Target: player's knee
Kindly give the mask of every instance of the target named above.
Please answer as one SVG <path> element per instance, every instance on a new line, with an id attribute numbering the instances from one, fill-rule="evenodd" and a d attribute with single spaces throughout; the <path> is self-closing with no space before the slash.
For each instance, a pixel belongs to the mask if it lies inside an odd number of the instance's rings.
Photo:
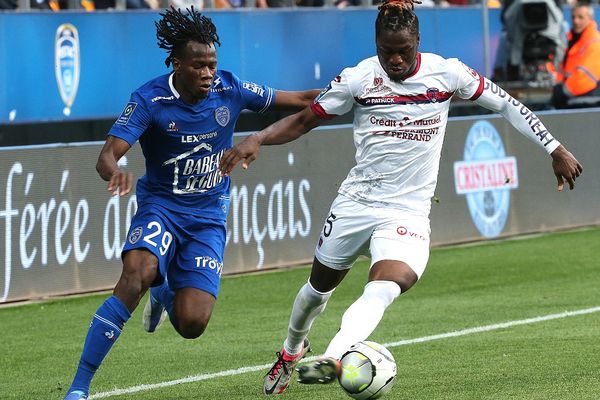
<path id="1" fill-rule="evenodd" d="M 204 332 L 208 324 L 208 319 L 204 318 L 191 318 L 178 321 L 178 331 L 183 338 L 188 339 L 195 339 L 201 336 Z"/>
<path id="2" fill-rule="evenodd" d="M 149 287 L 156 278 L 158 271 L 158 260 L 154 255 L 146 251 L 132 251 L 127 253 L 124 260 L 123 269 L 121 280 L 124 280 L 132 285 L 138 285 L 143 288 Z"/>
<path id="3" fill-rule="evenodd" d="M 323 304 L 327 303 L 333 291 L 326 292 L 324 293 L 317 290 L 309 282 L 301 288 L 300 293 L 302 297 L 302 303 L 311 308 L 317 307 Z"/>
<path id="4" fill-rule="evenodd" d="M 372 299 L 378 301 L 386 308 L 401 294 L 401 287 L 396 283 L 398 282 L 381 280 L 382 281 L 372 281 L 368 283 L 365 287 L 363 294 L 364 297 Z"/>

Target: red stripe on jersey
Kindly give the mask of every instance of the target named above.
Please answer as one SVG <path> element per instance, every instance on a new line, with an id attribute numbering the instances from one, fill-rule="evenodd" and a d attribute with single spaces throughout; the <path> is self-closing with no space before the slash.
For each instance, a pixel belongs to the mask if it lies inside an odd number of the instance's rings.
<path id="1" fill-rule="evenodd" d="M 404 78 L 403 80 L 405 80 L 413 76 L 419 71 L 421 64 L 421 53 L 417 53 L 417 62 L 415 70 L 412 73 L 405 77 Z"/>
<path id="2" fill-rule="evenodd" d="M 310 107 L 314 114 L 320 118 L 323 119 L 329 120 L 335 117 L 337 115 L 332 115 L 327 113 L 319 103 L 315 102 L 313 103 L 312 103 Z"/>
<path id="3" fill-rule="evenodd" d="M 355 100 L 362 105 L 380 105 L 413 104 L 424 104 L 448 101 L 455 92 L 432 92 L 432 94 L 404 95 L 373 97 L 360 98 L 356 97 Z"/>
<path id="4" fill-rule="evenodd" d="M 478 89 L 476 91 L 474 94 L 469 100 L 473 101 L 478 99 L 481 95 L 484 89 L 484 79 L 480 74 L 479 76 L 479 80 L 480 80 Z"/>

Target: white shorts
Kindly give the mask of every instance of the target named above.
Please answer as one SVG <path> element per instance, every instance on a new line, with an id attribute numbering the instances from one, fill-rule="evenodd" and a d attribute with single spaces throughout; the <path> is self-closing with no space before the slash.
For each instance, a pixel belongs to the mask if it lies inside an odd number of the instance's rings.
<path id="1" fill-rule="evenodd" d="M 339 270 L 350 268 L 360 255 L 371 256 L 371 266 L 380 260 L 395 260 L 405 262 L 420 278 L 424 272 L 429 256 L 430 234 L 430 227 L 429 218 L 422 216 L 416 216 L 396 209 L 372 207 L 357 202 L 342 195 L 338 195 L 331 207 L 330 212 L 326 220 L 315 251 L 315 256 L 319 262 L 328 267 Z"/>

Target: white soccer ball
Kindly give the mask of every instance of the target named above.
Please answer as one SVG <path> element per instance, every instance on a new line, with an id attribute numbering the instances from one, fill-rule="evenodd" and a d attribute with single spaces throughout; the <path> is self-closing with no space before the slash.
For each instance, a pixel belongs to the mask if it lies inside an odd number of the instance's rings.
<path id="1" fill-rule="evenodd" d="M 345 392 L 351 397 L 355 399 L 374 399 L 379 398 L 391 390 L 396 378 L 397 368 L 395 361 L 391 353 L 383 346 L 377 343 L 370 341 L 363 341 L 355 344 L 340 358 L 342 369 L 339 382 Z"/>

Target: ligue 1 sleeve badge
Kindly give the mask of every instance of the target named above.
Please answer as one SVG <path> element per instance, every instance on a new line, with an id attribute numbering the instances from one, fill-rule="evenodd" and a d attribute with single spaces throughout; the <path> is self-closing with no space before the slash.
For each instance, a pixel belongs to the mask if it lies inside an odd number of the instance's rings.
<path id="1" fill-rule="evenodd" d="M 78 32 L 75 26 L 69 23 L 60 25 L 57 29 L 55 39 L 55 73 L 58 87 L 61 98 L 65 106 L 62 113 L 66 116 L 69 116 L 77 93 L 80 74 L 80 52 Z"/>
<path id="2" fill-rule="evenodd" d="M 464 159 L 454 163 L 454 173 L 456 194 L 465 195 L 472 221 L 482 236 L 489 238 L 497 237 L 502 231 L 508 216 L 510 205 L 510 191 L 518 187 L 517 159 L 512 156 L 506 156 L 503 141 L 494 126 L 489 121 L 478 121 L 469 129 L 464 148 Z"/>

